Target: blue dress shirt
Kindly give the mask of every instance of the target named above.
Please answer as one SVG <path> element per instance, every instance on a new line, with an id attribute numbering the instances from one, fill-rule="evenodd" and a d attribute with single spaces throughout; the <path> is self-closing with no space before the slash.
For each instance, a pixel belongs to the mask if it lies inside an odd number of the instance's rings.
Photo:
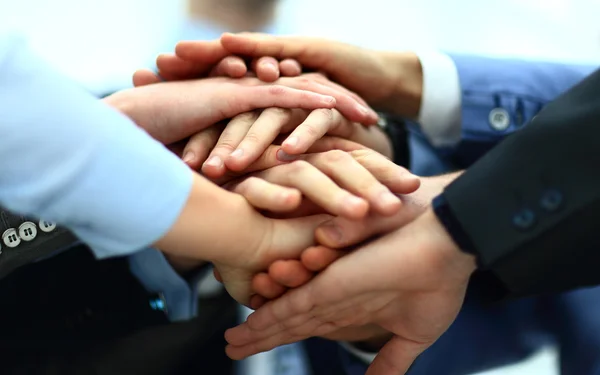
<path id="1" fill-rule="evenodd" d="M 58 222 L 71 230 L 92 248 L 97 257 L 104 257 L 131 254 L 158 240 L 173 225 L 188 197 L 192 182 L 192 173 L 182 162 L 123 115 L 110 108 L 64 77 L 34 54 L 20 37 L 3 34 L 0 38 L 0 171 L 0 203 L 10 210 Z"/>

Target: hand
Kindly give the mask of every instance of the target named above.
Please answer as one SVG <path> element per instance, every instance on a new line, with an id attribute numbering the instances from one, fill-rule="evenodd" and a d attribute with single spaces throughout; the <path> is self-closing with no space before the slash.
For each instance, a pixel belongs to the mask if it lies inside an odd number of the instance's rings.
<path id="1" fill-rule="evenodd" d="M 213 64 L 229 54 L 251 57 L 270 56 L 279 59 L 293 58 L 306 68 L 311 68 L 323 72 L 334 81 L 355 92 L 372 106 L 385 112 L 397 114 L 409 118 L 416 118 L 419 112 L 422 93 L 422 70 L 418 57 L 413 53 L 403 53 L 371 51 L 347 44 L 317 38 L 297 37 L 278 37 L 260 34 L 241 33 L 243 34 L 223 34 L 220 47 L 215 41 L 181 41 L 176 48 L 176 58 L 156 61 L 161 72 L 172 72 L 179 77 L 193 77 L 208 67 L 212 58 L 219 57 Z"/>
<path id="2" fill-rule="evenodd" d="M 391 216 L 383 216 L 377 213 L 372 213 L 361 220 L 351 220 L 341 217 L 332 219 L 319 227 L 316 232 L 317 241 L 324 246 L 311 247 L 303 252 L 299 260 L 279 260 L 270 265 L 268 272 L 262 272 L 256 275 L 253 280 L 253 289 L 257 294 L 251 302 L 251 307 L 257 309 L 269 300 L 277 298 L 283 294 L 289 288 L 296 288 L 308 282 L 317 273 L 322 271 L 333 262 L 348 253 L 347 248 L 355 245 L 375 236 L 385 234 L 404 226 L 413 221 L 428 209 L 434 197 L 442 193 L 445 187 L 462 173 L 462 171 L 433 177 L 422 177 L 420 187 L 413 193 L 400 195 L 403 207 Z"/>
<path id="3" fill-rule="evenodd" d="M 250 307 L 257 310 L 269 300 L 277 298 L 284 294 L 287 290 L 299 287 L 307 283 L 318 273 L 324 270 L 335 261 L 349 253 L 345 247 L 354 245 L 374 236 L 388 233 L 411 222 L 427 210 L 433 198 L 443 192 L 444 188 L 463 172 L 457 172 L 451 174 L 422 178 L 420 188 L 412 194 L 401 195 L 402 207 L 395 215 L 389 217 L 373 214 L 360 221 L 336 218 L 322 225 L 317 231 L 317 238 L 330 247 L 318 246 L 309 248 L 303 252 L 299 260 L 295 259 L 279 260 L 270 265 L 268 272 L 257 273 L 252 281 L 252 288 L 255 293 L 250 302 Z M 369 324 L 364 326 L 340 328 L 324 336 L 324 338 L 341 341 L 355 341 L 375 351 L 391 338 L 391 334 L 386 330 L 376 325 Z"/>
<path id="4" fill-rule="evenodd" d="M 314 232 L 317 226 L 331 216 L 325 215 L 314 215 L 306 217 L 287 219 L 278 219 L 265 217 L 258 212 L 241 196 L 227 191 L 217 186 L 198 175 L 193 173 L 193 183 L 189 197 L 172 227 L 167 234 L 155 242 L 156 247 L 161 250 L 169 257 L 203 260 L 213 263 L 221 271 L 227 291 L 239 302 L 247 304 L 251 295 L 251 279 L 254 274 L 264 269 L 275 260 L 282 258 L 297 258 L 303 249 L 314 244 Z"/>
<path id="5" fill-rule="evenodd" d="M 255 206 L 262 209 L 272 209 L 272 199 L 281 195 L 297 204 L 291 208 L 297 210 L 301 206 L 300 193 L 310 205 L 319 209 L 309 214 L 326 212 L 330 214 L 356 219 L 364 217 L 369 209 L 384 216 L 394 215 L 400 208 L 400 199 L 391 193 L 412 192 L 419 187 L 419 179 L 403 168 L 395 164 L 372 150 L 361 149 L 350 152 L 335 150 L 299 156 L 296 161 L 251 174 L 249 179 L 245 177 L 240 181 L 235 181 L 223 186 L 235 192 L 243 191 L 246 198 Z M 288 193 L 283 192 L 279 193 L 269 186 L 273 184 L 296 189 L 298 193 L 294 198 Z M 285 206 L 275 212 L 290 211 L 289 207 Z M 262 202 L 268 202 L 268 206 Z"/>
<path id="6" fill-rule="evenodd" d="M 333 214 L 356 218 L 366 215 L 370 203 L 374 210 L 385 215 L 393 214 L 400 209 L 400 201 L 389 191 L 413 191 L 419 187 L 419 180 L 400 167 L 373 151 L 361 149 L 348 154 L 336 149 L 325 153 L 303 155 L 302 159 L 291 163 L 277 166 L 255 174 L 249 179 L 228 185 L 232 191 L 240 193 L 255 207 L 276 212 L 289 211 L 300 207 L 302 194 L 314 205 Z M 226 261 L 215 262 L 216 267 L 229 292 L 238 300 L 250 295 L 250 282 L 255 273 L 266 269 L 269 264 L 279 259 L 297 259 L 302 251 L 294 244 L 298 242 L 291 239 L 289 243 L 268 246 L 262 251 L 255 252 L 260 260 L 254 262 L 250 261 L 233 265 Z M 310 220 L 309 228 L 314 229 L 328 218 L 314 215 L 324 211 L 309 212 L 313 216 L 299 218 L 294 220 Z M 305 244 L 312 244 L 315 236 L 299 230 L 294 236 L 305 235 Z M 248 264 L 253 266 L 248 271 Z M 249 303 L 249 299 L 241 299 Z M 317 223 L 310 218 L 316 218 Z"/>
<path id="7" fill-rule="evenodd" d="M 198 74 L 192 78 L 220 77 L 239 78 L 247 76 L 257 76 L 261 81 L 268 82 L 272 82 L 281 77 L 294 77 L 302 74 L 302 69 L 299 63 L 292 59 L 286 59 L 279 61 L 271 57 L 267 56 L 251 60 L 250 71 L 244 60 L 236 56 L 227 56 L 217 63 L 207 75 Z M 164 80 L 181 80 L 181 78 L 168 72 L 163 72 L 163 77 L 147 69 L 140 69 L 134 73 L 132 81 L 135 87 L 158 83 Z M 171 60 L 178 61 L 179 59 L 173 54 L 165 54 L 158 57 L 158 61 L 167 61 Z"/>
<path id="8" fill-rule="evenodd" d="M 371 324 L 376 324 L 393 333 L 394 337 L 381 350 L 367 372 L 370 375 L 390 375 L 405 374 L 415 358 L 434 342 L 449 326 L 455 318 L 462 304 L 469 278 L 476 267 L 474 257 L 460 251 L 437 220 L 433 212 L 429 210 L 412 223 L 357 250 L 334 263 L 309 283 L 264 306 L 251 315 L 245 323 L 226 332 L 226 338 L 230 345 L 225 349 L 231 358 L 238 359 L 312 336 L 323 336 L 343 327 Z"/>
<path id="9" fill-rule="evenodd" d="M 372 125 L 376 124 L 378 116 L 368 105 L 365 101 L 355 94 L 317 74 L 305 76 L 303 87 L 294 87 L 314 91 L 315 85 L 319 85 L 319 92 L 323 91 L 323 86 L 327 86 L 339 92 L 344 91 L 352 97 L 335 97 L 341 101 L 335 107 L 345 116 L 351 120 L 359 122 L 365 125 Z M 253 68 L 260 79 L 269 82 L 276 82 L 281 76 L 296 77 L 301 73 L 300 63 L 292 59 L 285 59 L 278 65 L 276 59 L 266 56 L 254 60 Z M 162 55 L 156 60 L 159 67 L 159 72 L 166 80 L 187 80 L 205 77 L 206 71 L 193 69 L 183 76 L 176 72 L 180 63 L 186 66 L 186 62 L 173 55 Z M 239 78 L 245 76 L 255 76 L 252 72 L 248 73 L 245 63 L 239 57 L 225 55 L 220 62 L 209 57 L 208 61 L 215 65 L 211 76 L 215 74 Z M 141 70 L 135 73 L 133 79 L 135 87 L 161 82 L 161 78 L 153 72 Z M 161 71 L 160 66 L 174 67 L 175 71 Z M 274 69 L 277 65 L 281 69 Z M 201 64 L 202 68 L 207 65 Z"/>
<path id="10" fill-rule="evenodd" d="M 156 139 L 165 144 L 170 144 L 181 140 L 220 121 L 254 109 L 274 107 L 315 109 L 320 108 L 331 108 L 335 106 L 335 97 L 296 88 L 302 86 L 318 90 L 325 86 L 305 84 L 304 80 L 293 78 L 278 81 L 276 85 L 262 83 L 256 78 L 231 79 L 223 78 L 212 78 L 203 80 L 180 82 L 166 82 L 120 91 L 104 99 L 106 103 L 123 112 Z M 337 94 L 333 89 L 326 88 L 322 90 Z"/>
<path id="11" fill-rule="evenodd" d="M 336 109 L 321 109 L 312 111 L 295 109 L 268 108 L 262 111 L 256 111 L 239 115 L 231 120 L 222 132 L 218 129 L 209 128 L 191 137 L 182 152 L 184 161 L 193 169 L 202 168 L 203 174 L 212 178 L 221 177 L 228 170 L 240 172 L 249 167 L 280 134 L 292 132 L 282 144 L 282 158 L 307 152 L 311 146 L 325 134 L 344 138 L 376 150 L 391 159 L 393 157 L 391 145 L 386 135 L 377 127 L 364 127 L 357 123 L 348 121 Z"/>

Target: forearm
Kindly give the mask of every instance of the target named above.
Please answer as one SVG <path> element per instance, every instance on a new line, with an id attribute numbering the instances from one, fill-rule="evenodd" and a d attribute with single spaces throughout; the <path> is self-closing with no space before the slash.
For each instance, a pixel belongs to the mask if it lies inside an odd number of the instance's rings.
<path id="1" fill-rule="evenodd" d="M 532 123 L 503 142 L 487 154 L 445 190 L 440 206 L 446 213 L 445 225 L 461 248 L 477 256 L 480 266 L 494 273 L 514 296 L 561 291 L 570 288 L 590 285 L 600 282 L 596 271 L 598 240 L 596 235 L 600 202 L 598 195 L 600 181 L 597 177 L 597 167 L 600 156 L 596 142 L 598 135 L 597 119 L 599 115 L 598 89 L 600 85 L 600 73 L 596 73 L 543 109 Z"/>
<path id="2" fill-rule="evenodd" d="M 418 56 L 412 52 L 379 52 L 387 67 L 389 67 L 391 87 L 388 94 L 382 105 L 381 111 L 410 119 L 417 119 L 420 110 L 423 91 L 423 73 L 421 64 Z"/>

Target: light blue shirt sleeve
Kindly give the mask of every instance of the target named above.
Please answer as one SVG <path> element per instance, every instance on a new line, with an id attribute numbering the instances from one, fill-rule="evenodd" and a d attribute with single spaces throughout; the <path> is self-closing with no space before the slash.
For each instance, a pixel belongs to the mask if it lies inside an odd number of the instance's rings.
<path id="1" fill-rule="evenodd" d="M 98 257 L 130 254 L 152 244 L 166 233 L 176 220 L 188 197 L 192 182 L 192 172 L 181 161 L 124 116 L 89 94 L 45 63 L 28 48 L 22 39 L 4 34 L 0 38 L 0 204 L 13 211 L 44 218 L 64 225 L 90 246 Z"/>

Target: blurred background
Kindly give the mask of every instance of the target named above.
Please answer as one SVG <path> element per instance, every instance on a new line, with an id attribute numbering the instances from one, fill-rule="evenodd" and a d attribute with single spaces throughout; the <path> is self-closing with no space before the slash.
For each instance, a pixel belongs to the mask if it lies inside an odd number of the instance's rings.
<path id="1" fill-rule="evenodd" d="M 251 0 L 234 16 L 228 7 L 228 0 L 0 0 L 0 28 L 21 31 L 44 57 L 96 94 L 104 94 L 130 85 L 131 74 L 139 67 L 152 67 L 157 53 L 171 51 L 178 39 L 215 38 L 223 31 L 262 30 L 274 33 L 322 36 L 379 49 L 438 49 L 454 52 L 470 52 L 479 54 L 593 63 L 600 63 L 600 31 L 597 20 L 600 9 L 600 0 L 421 0 L 417 1 L 399 0 L 274 0 L 264 10 Z M 524 364 L 488 373 L 486 375 L 517 375 L 556 374 L 554 353 L 547 349 Z"/>

